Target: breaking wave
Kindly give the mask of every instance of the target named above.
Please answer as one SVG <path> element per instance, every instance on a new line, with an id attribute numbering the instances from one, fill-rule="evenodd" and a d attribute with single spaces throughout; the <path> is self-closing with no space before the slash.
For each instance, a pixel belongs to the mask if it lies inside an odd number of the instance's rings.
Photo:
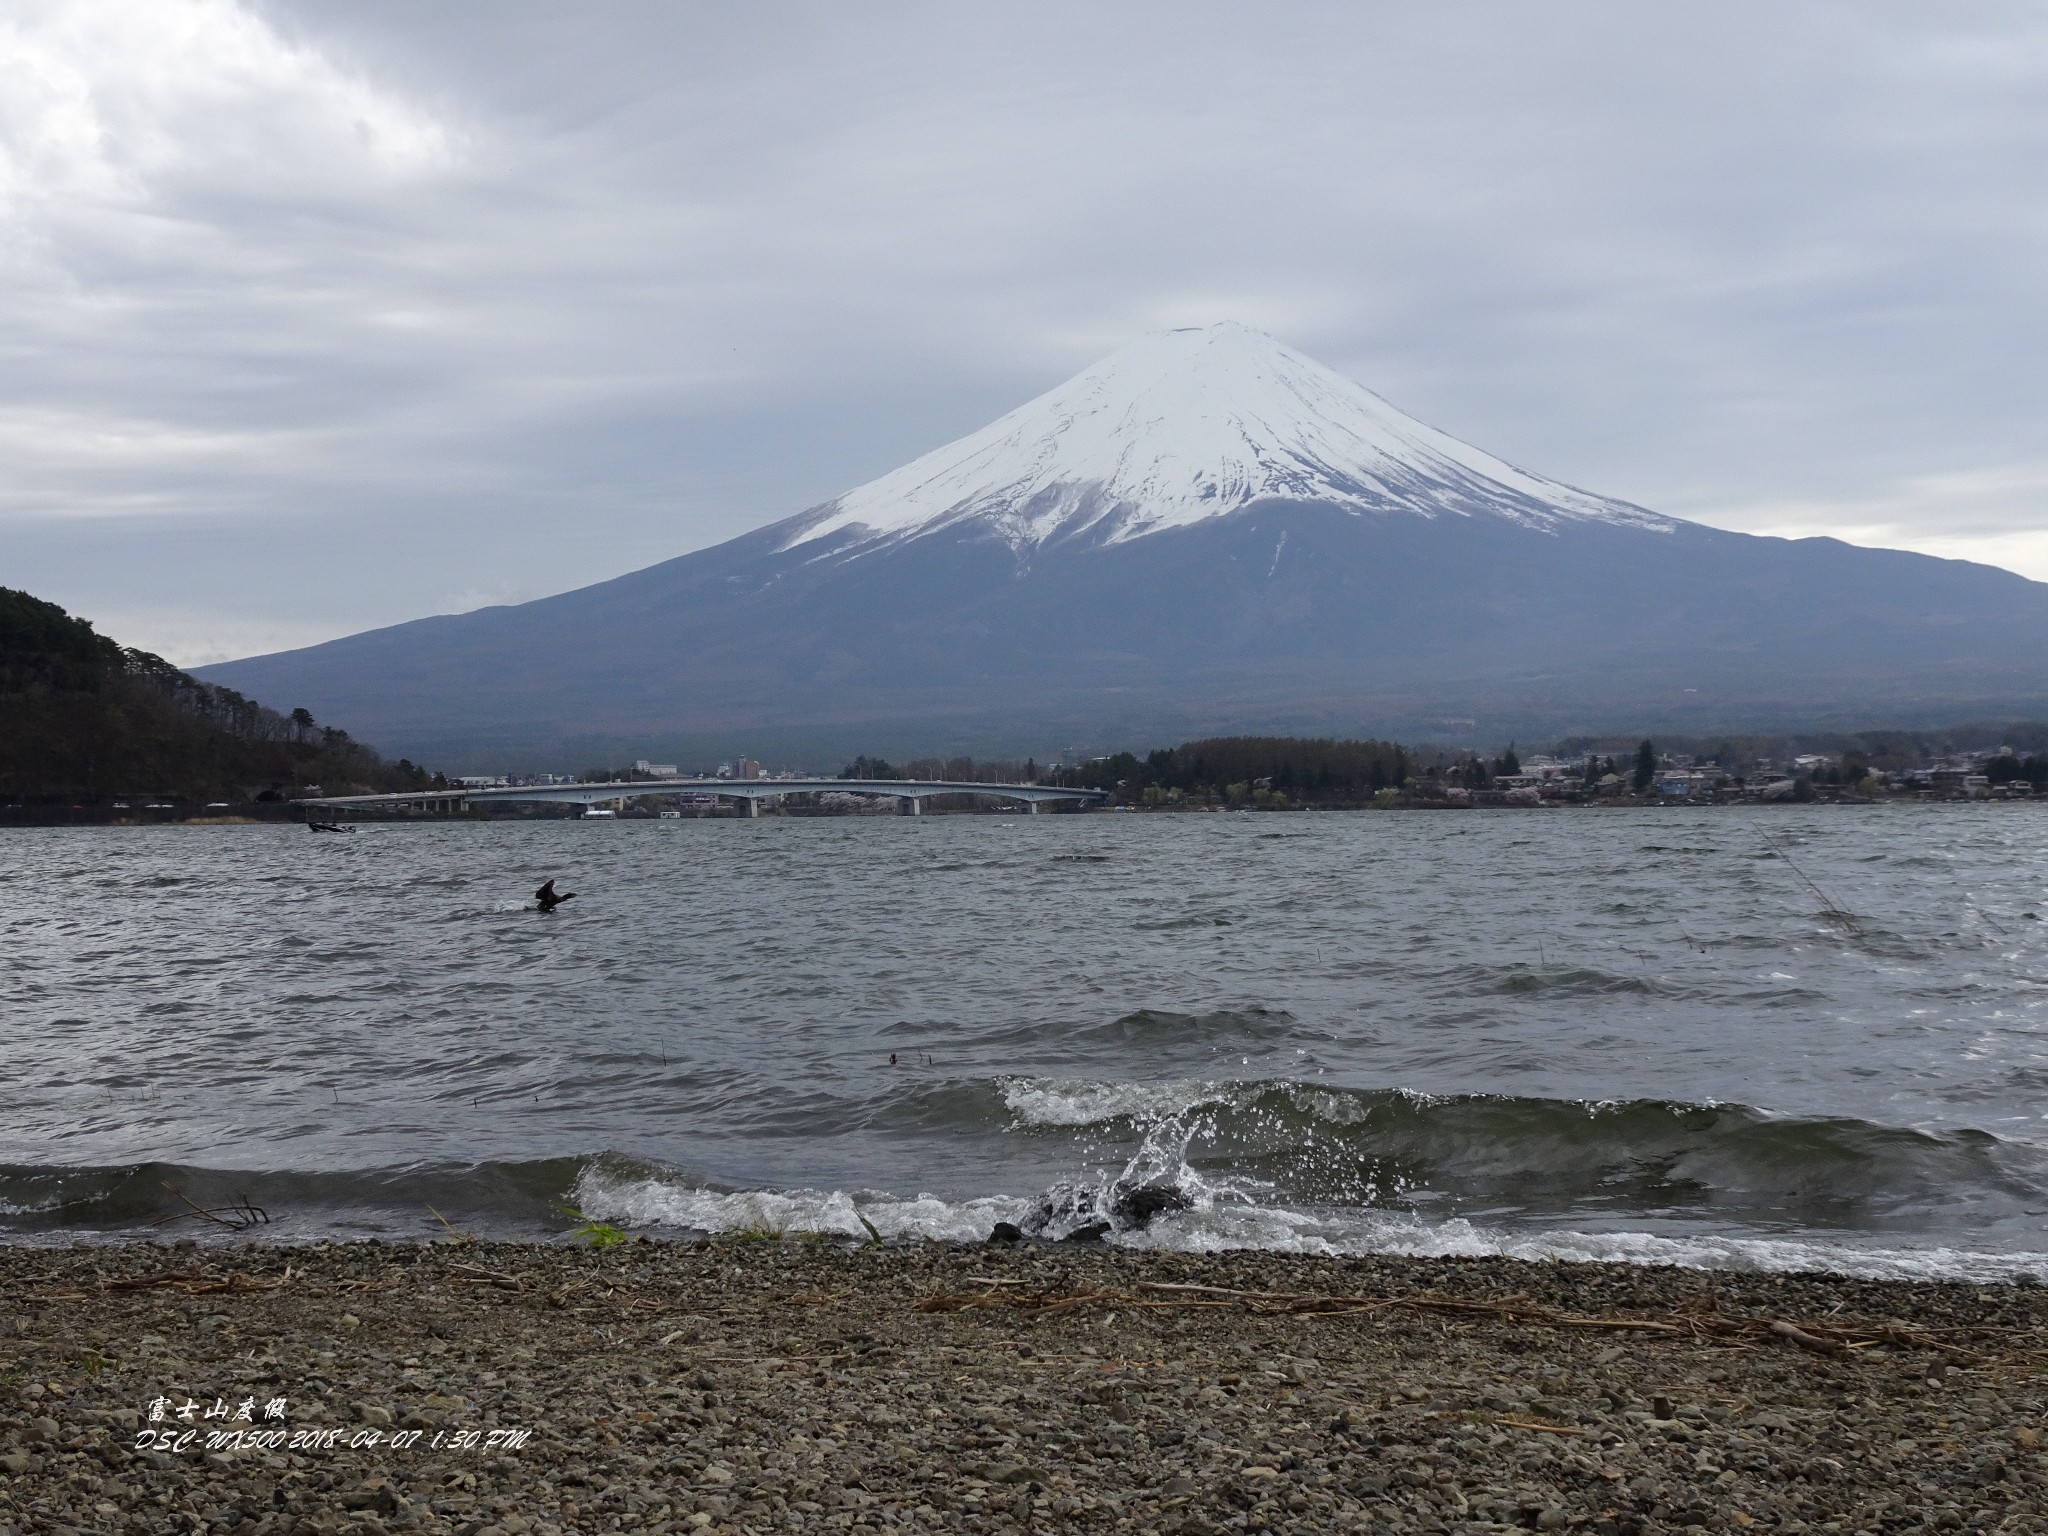
<path id="1" fill-rule="evenodd" d="M 1792 1117 L 1741 1104 L 1648 1100 L 1587 1101 L 1483 1094 L 1436 1095 L 1278 1079 L 1147 1082 L 1012 1076 L 915 1089 L 868 1104 L 865 1115 L 981 1151 L 968 1189 L 766 1188 L 721 1180 L 664 1159 L 608 1153 L 577 1157 L 329 1171 L 238 1171 L 149 1162 L 113 1167 L 0 1166 L 0 1230 L 30 1242 L 158 1234 L 224 1238 L 213 1225 L 190 1219 L 191 1207 L 251 1203 L 273 1219 L 241 1235 L 280 1242 L 371 1235 L 418 1241 L 458 1230 L 503 1237 L 554 1236 L 590 1219 L 657 1233 L 977 1242 L 1004 1222 L 1043 1242 L 1084 1238 L 1179 1251 L 1250 1248 L 1332 1255 L 1503 1256 L 1778 1270 L 1818 1269 L 1871 1277 L 1997 1280 L 2021 1273 L 2048 1280 L 2048 1256 L 2036 1251 L 2048 1202 L 2048 1148 L 1968 1129 L 1914 1129 L 1849 1118 Z"/>
<path id="2" fill-rule="evenodd" d="M 721 1189 L 676 1170 L 587 1169 L 576 1185 L 582 1207 L 623 1223 L 716 1232 L 799 1235 L 977 1241 L 1002 1221 L 1049 1242 L 1087 1235 L 1134 1246 L 1190 1251 L 1248 1248 L 1333 1255 L 1500 1256 L 1771 1270 L 1822 1270 L 1887 1279 L 2048 1277 L 2048 1256 L 2032 1250 L 2048 1200 L 2048 1150 L 1975 1131 L 1932 1132 L 1852 1120 L 1784 1117 L 1748 1106 L 1651 1101 L 1589 1102 L 1487 1095 L 1436 1096 L 1279 1081 L 1134 1083 L 1016 1077 L 995 1085 L 1018 1136 L 1067 1138 L 1079 1167 L 1034 1193 L 955 1198 L 934 1193 Z"/>
<path id="3" fill-rule="evenodd" d="M 1001 1095 L 1023 1131 L 1078 1133 L 1095 1148 L 1141 1142 L 1149 1162 L 1175 1157 L 1196 1177 L 1286 1196 L 1287 1203 L 1601 1221 L 1680 1217 L 1764 1230 L 1802 1228 L 1860 1232 L 2022 1228 L 2048 1209 L 2048 1149 L 1971 1130 L 1927 1131 L 1853 1119 L 1786 1117 L 1746 1105 L 1650 1100 L 1584 1101 L 1483 1094 L 1439 1095 L 1269 1080 L 1146 1084 L 1015 1078 L 1002 1081 Z"/>
<path id="4" fill-rule="evenodd" d="M 1186 1252 L 1250 1249 L 1324 1256 L 1505 1257 L 1537 1261 L 1582 1261 L 1774 1272 L 1826 1272 L 1873 1279 L 1991 1283 L 2016 1279 L 2048 1281 L 2048 1253 L 1709 1234 L 1671 1235 L 1638 1231 L 1523 1230 L 1464 1218 L 1431 1220 L 1411 1214 L 1350 1210 L 1305 1211 L 1204 1193 L 1184 1211 L 1162 1216 L 1143 1230 L 1108 1233 L 1103 1240 L 1120 1246 Z M 860 1241 L 869 1238 L 867 1223 L 885 1240 L 982 1241 L 998 1221 L 1021 1223 L 1044 1209 L 1046 1198 L 1003 1197 L 949 1200 L 927 1193 L 910 1198 L 834 1190 L 724 1191 L 694 1184 L 679 1173 L 625 1179 L 592 1169 L 574 1191 L 582 1209 L 604 1220 L 646 1228 L 785 1239 L 814 1235 Z"/>

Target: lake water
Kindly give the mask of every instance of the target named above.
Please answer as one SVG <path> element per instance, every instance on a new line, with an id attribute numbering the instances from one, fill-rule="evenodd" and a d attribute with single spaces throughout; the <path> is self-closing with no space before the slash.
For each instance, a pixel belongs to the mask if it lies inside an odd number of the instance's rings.
<path id="1" fill-rule="evenodd" d="M 1004 1219 L 1058 1234 L 1093 1218 L 1115 1187 L 1172 1185 L 1190 1203 L 1109 1240 L 1162 1246 L 1542 1254 L 1900 1274 L 2048 1273 L 2048 808 L 1995 805 L 1642 811 L 889 817 L 369 826 L 349 837 L 278 827 L 16 830 L 0 841 L 0 1232 L 15 1241 L 224 1232 L 176 1213 L 245 1196 L 272 1216 L 265 1237 L 556 1232 L 583 1216 L 650 1231 L 754 1229 L 975 1239 Z M 548 875 L 580 898 L 543 916 L 529 894 Z"/>

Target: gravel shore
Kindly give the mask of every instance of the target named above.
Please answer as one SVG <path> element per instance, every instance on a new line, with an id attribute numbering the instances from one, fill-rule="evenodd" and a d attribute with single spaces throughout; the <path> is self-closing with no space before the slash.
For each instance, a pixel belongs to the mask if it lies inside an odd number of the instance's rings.
<path id="1" fill-rule="evenodd" d="M 726 1240 L 585 1248 L 482 1244 L 0 1249 L 0 1533 L 289 1533 L 840 1530 L 1229 1531 L 2048 1531 L 2048 1292 L 2038 1287 L 1898 1284 L 1593 1265 L 1161 1254 L 1078 1244 L 878 1247 Z"/>

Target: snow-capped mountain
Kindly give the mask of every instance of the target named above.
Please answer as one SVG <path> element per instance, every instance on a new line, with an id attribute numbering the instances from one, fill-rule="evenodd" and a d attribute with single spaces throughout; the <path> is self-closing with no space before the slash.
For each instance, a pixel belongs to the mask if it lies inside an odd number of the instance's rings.
<path id="1" fill-rule="evenodd" d="M 1788 541 L 1717 531 L 1587 493 L 1519 469 L 1407 417 L 1367 390 L 1250 328 L 1222 325 L 1143 338 L 985 428 L 822 505 L 713 548 L 537 602 L 417 621 L 303 650 L 208 667 L 201 674 L 282 708 L 302 706 L 387 749 L 455 771 L 577 767 L 644 756 L 703 763 L 742 749 L 795 766 L 830 767 L 854 754 L 1143 747 L 1229 732 L 1368 734 L 1486 744 L 1587 730 L 1727 729 L 1763 725 L 1926 723 L 2048 711 L 2048 587 L 1996 569 L 1815 539 Z"/>
<path id="2" fill-rule="evenodd" d="M 1541 530 L 1579 519 L 1663 531 L 1672 519 L 1525 472 L 1402 413 L 1375 394 L 1257 330 L 1230 322 L 1145 336 L 985 427 L 835 499 L 800 519 L 788 547 L 848 532 L 856 545 L 915 537 L 960 523 L 979 523 L 1020 549 L 1076 536 L 1110 544 L 1227 515 L 1263 501 L 1315 502 L 1364 514 L 1502 518 Z"/>

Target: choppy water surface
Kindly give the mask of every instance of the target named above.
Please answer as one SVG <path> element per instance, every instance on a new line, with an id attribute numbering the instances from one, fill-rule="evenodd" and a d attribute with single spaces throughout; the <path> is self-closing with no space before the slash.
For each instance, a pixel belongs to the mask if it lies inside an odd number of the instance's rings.
<path id="1" fill-rule="evenodd" d="M 140 1231 L 179 1208 L 166 1183 L 209 1205 L 242 1190 L 276 1219 L 263 1235 L 433 1235 L 440 1221 L 501 1235 L 562 1229 L 564 1205 L 628 1226 L 838 1231 L 977 1238 L 998 1218 L 1065 1231 L 1120 1182 L 1174 1182 L 1193 1203 L 1112 1240 L 1173 1246 L 1536 1253 L 1937 1274 L 2048 1272 L 2048 810 L 1990 806 L 1707 811 L 884 818 L 369 827 L 348 838 L 284 828 L 48 829 L 0 841 L 0 1230 L 32 1242 Z M 546 875 L 582 896 L 547 917 L 524 904 Z M 1808 880 L 1854 919 L 1829 916 Z"/>

